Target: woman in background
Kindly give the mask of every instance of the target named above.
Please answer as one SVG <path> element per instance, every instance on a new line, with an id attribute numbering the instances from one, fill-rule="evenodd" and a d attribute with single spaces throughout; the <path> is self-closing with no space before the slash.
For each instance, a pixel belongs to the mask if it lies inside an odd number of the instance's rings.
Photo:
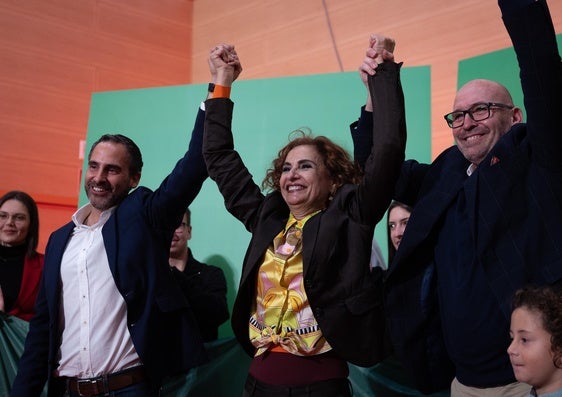
<path id="1" fill-rule="evenodd" d="M 388 266 L 391 266 L 394 257 L 400 243 L 413 208 L 394 199 L 388 209 L 387 220 L 388 253 Z"/>
<path id="2" fill-rule="evenodd" d="M 10 315 L 29 321 L 34 313 L 34 307 L 43 266 L 44 256 L 36 251 L 38 243 L 39 223 L 37 206 L 34 200 L 26 193 L 19 191 L 10 191 L 0 198 L 0 310 Z"/>

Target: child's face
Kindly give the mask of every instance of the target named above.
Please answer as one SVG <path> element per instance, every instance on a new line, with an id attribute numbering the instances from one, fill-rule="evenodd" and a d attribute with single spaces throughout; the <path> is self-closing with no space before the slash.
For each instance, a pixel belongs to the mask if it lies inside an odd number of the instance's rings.
<path id="1" fill-rule="evenodd" d="M 512 338 L 512 342 L 507 351 L 509 355 L 515 376 L 517 380 L 531 385 L 535 387 L 539 395 L 557 390 L 562 388 L 562 370 L 555 367 L 553 363 L 553 354 L 550 341 L 551 335 L 543 327 L 543 323 L 541 315 L 536 311 L 532 311 L 523 306 L 514 310 L 511 317 L 511 323 L 510 334 Z"/>

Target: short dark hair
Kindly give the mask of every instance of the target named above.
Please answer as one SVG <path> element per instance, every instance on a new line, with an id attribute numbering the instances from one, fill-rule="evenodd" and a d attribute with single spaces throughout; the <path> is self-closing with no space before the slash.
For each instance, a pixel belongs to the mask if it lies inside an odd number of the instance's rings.
<path id="1" fill-rule="evenodd" d="M 537 312 L 542 319 L 542 326 L 551 336 L 551 347 L 553 354 L 553 362 L 556 368 L 562 368 L 562 291 L 549 286 L 535 287 L 529 286 L 516 291 L 512 303 L 513 310 L 524 307 L 531 311 Z"/>
<path id="2" fill-rule="evenodd" d="M 88 160 L 90 160 L 92 152 L 97 145 L 102 142 L 110 142 L 124 145 L 126 148 L 130 158 L 129 174 L 136 175 L 141 173 L 143 165 L 142 155 L 140 150 L 134 141 L 127 137 L 123 135 L 119 134 L 104 134 L 96 141 L 93 144 L 88 155 Z"/>
<path id="3" fill-rule="evenodd" d="M 26 252 L 26 257 L 34 257 L 37 253 L 36 249 L 38 244 L 39 236 L 39 218 L 37 205 L 33 198 L 25 192 L 13 190 L 0 197 L 0 207 L 8 200 L 16 200 L 22 203 L 27 209 L 30 219 L 30 223 L 25 241 L 27 247 Z"/>

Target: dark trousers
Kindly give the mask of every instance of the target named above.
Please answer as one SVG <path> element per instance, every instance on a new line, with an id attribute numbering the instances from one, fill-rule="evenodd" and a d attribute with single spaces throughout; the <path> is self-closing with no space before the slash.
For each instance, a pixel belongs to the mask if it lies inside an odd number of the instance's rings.
<path id="1" fill-rule="evenodd" d="M 243 397 L 351 397 L 353 393 L 351 385 L 347 379 L 332 379 L 301 386 L 290 386 L 272 385 L 261 382 L 254 378 L 252 375 L 248 375 L 244 388 Z"/>

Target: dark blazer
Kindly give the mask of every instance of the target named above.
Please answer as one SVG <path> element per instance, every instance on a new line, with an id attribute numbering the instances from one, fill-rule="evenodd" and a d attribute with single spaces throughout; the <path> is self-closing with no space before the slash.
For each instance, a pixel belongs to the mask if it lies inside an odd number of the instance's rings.
<path id="1" fill-rule="evenodd" d="M 195 127 L 188 152 L 180 159 L 171 173 L 154 192 L 145 187 L 140 187 L 130 193 L 117 207 L 102 229 L 102 233 L 111 271 L 117 286 L 127 305 L 127 324 L 136 350 L 145 366 L 150 383 L 155 387 L 159 386 L 163 377 L 186 370 L 200 363 L 204 356 L 202 341 L 187 303 L 169 270 L 168 260 L 171 238 L 187 206 L 196 197 L 207 174 L 201 152 L 202 138 L 201 128 Z M 36 314 L 31 321 L 23 355 L 21 359 L 11 395 L 15 397 L 39 396 L 46 380 L 49 380 L 49 396 L 57 396 L 53 373 L 57 365 L 56 356 L 60 345 L 59 310 L 61 289 L 60 280 L 60 266 L 65 247 L 75 226 L 71 222 L 51 234 L 46 249 L 44 271 L 36 307 Z M 203 117 L 198 117 L 198 123 L 202 123 Z"/>
<path id="2" fill-rule="evenodd" d="M 219 267 L 202 263 L 197 260 L 193 257 L 191 249 L 188 248 L 188 257 L 185 269 L 181 271 L 174 267 L 170 268 L 179 284 L 182 291 L 189 303 L 199 327 L 200 332 L 204 342 L 209 342 L 218 339 L 218 327 L 229 318 L 229 313 L 226 295 L 227 291 L 227 286 L 225 276 L 223 270 Z"/>
<path id="3" fill-rule="evenodd" d="M 448 387 L 455 373 L 446 354 L 442 340 L 434 270 L 432 263 L 434 248 L 442 217 L 463 185 L 467 194 L 472 196 L 472 230 L 466 232 L 475 235 L 475 256 L 483 268 L 490 288 L 494 291 L 496 300 L 490 304 L 497 304 L 508 321 L 511 314 L 511 300 L 515 290 L 527 284 L 553 284 L 562 279 L 562 235 L 559 231 L 562 224 L 562 138 L 560 123 L 560 112 L 562 108 L 562 66 L 557 48 L 556 39 L 546 2 L 542 0 L 518 9 L 515 2 L 501 1 L 504 23 L 511 37 L 518 60 L 528 122 L 515 125 L 496 144 L 468 183 L 466 173 L 469 163 L 455 145 L 446 150 L 430 165 L 409 161 L 404 163 L 396 192 L 396 199 L 414 207 L 398 251 L 390 268 L 386 284 L 386 305 L 391 335 L 396 352 L 415 378 L 420 389 L 427 391 Z M 366 118 L 365 134 L 368 130 L 370 119 Z M 509 339 L 509 330 L 505 329 L 505 339 Z"/>
<path id="4" fill-rule="evenodd" d="M 383 216 L 392 196 L 393 187 L 403 161 L 406 135 L 404 119 L 403 98 L 394 94 L 394 101 L 385 101 L 389 90 L 398 90 L 400 65 L 389 63 L 377 69 L 376 77 L 369 82 L 377 87 L 374 91 L 381 94 L 375 100 L 386 104 L 380 105 L 381 113 L 375 115 L 386 128 L 376 131 L 371 155 L 365 164 L 365 177 L 360 185 L 345 185 L 340 188 L 327 208 L 306 222 L 303 233 L 304 286 L 314 314 L 326 339 L 340 357 L 358 365 L 369 366 L 380 360 L 384 354 L 382 334 L 384 327 L 381 299 L 381 274 L 379 269 L 370 274 L 369 267 L 372 237 L 375 225 Z M 234 149 L 231 128 L 233 103 L 227 99 L 211 99 L 206 102 L 204 153 L 210 177 L 216 181 L 225 201 L 227 209 L 244 224 L 252 236 L 244 261 L 239 289 L 232 314 L 232 324 L 235 335 L 248 354 L 253 356 L 255 350 L 249 339 L 249 321 L 252 304 L 255 298 L 257 270 L 262 263 L 264 254 L 275 237 L 284 227 L 289 216 L 289 209 L 278 190 L 264 196 Z M 400 117 L 391 120 L 386 114 L 387 109 Z"/>

